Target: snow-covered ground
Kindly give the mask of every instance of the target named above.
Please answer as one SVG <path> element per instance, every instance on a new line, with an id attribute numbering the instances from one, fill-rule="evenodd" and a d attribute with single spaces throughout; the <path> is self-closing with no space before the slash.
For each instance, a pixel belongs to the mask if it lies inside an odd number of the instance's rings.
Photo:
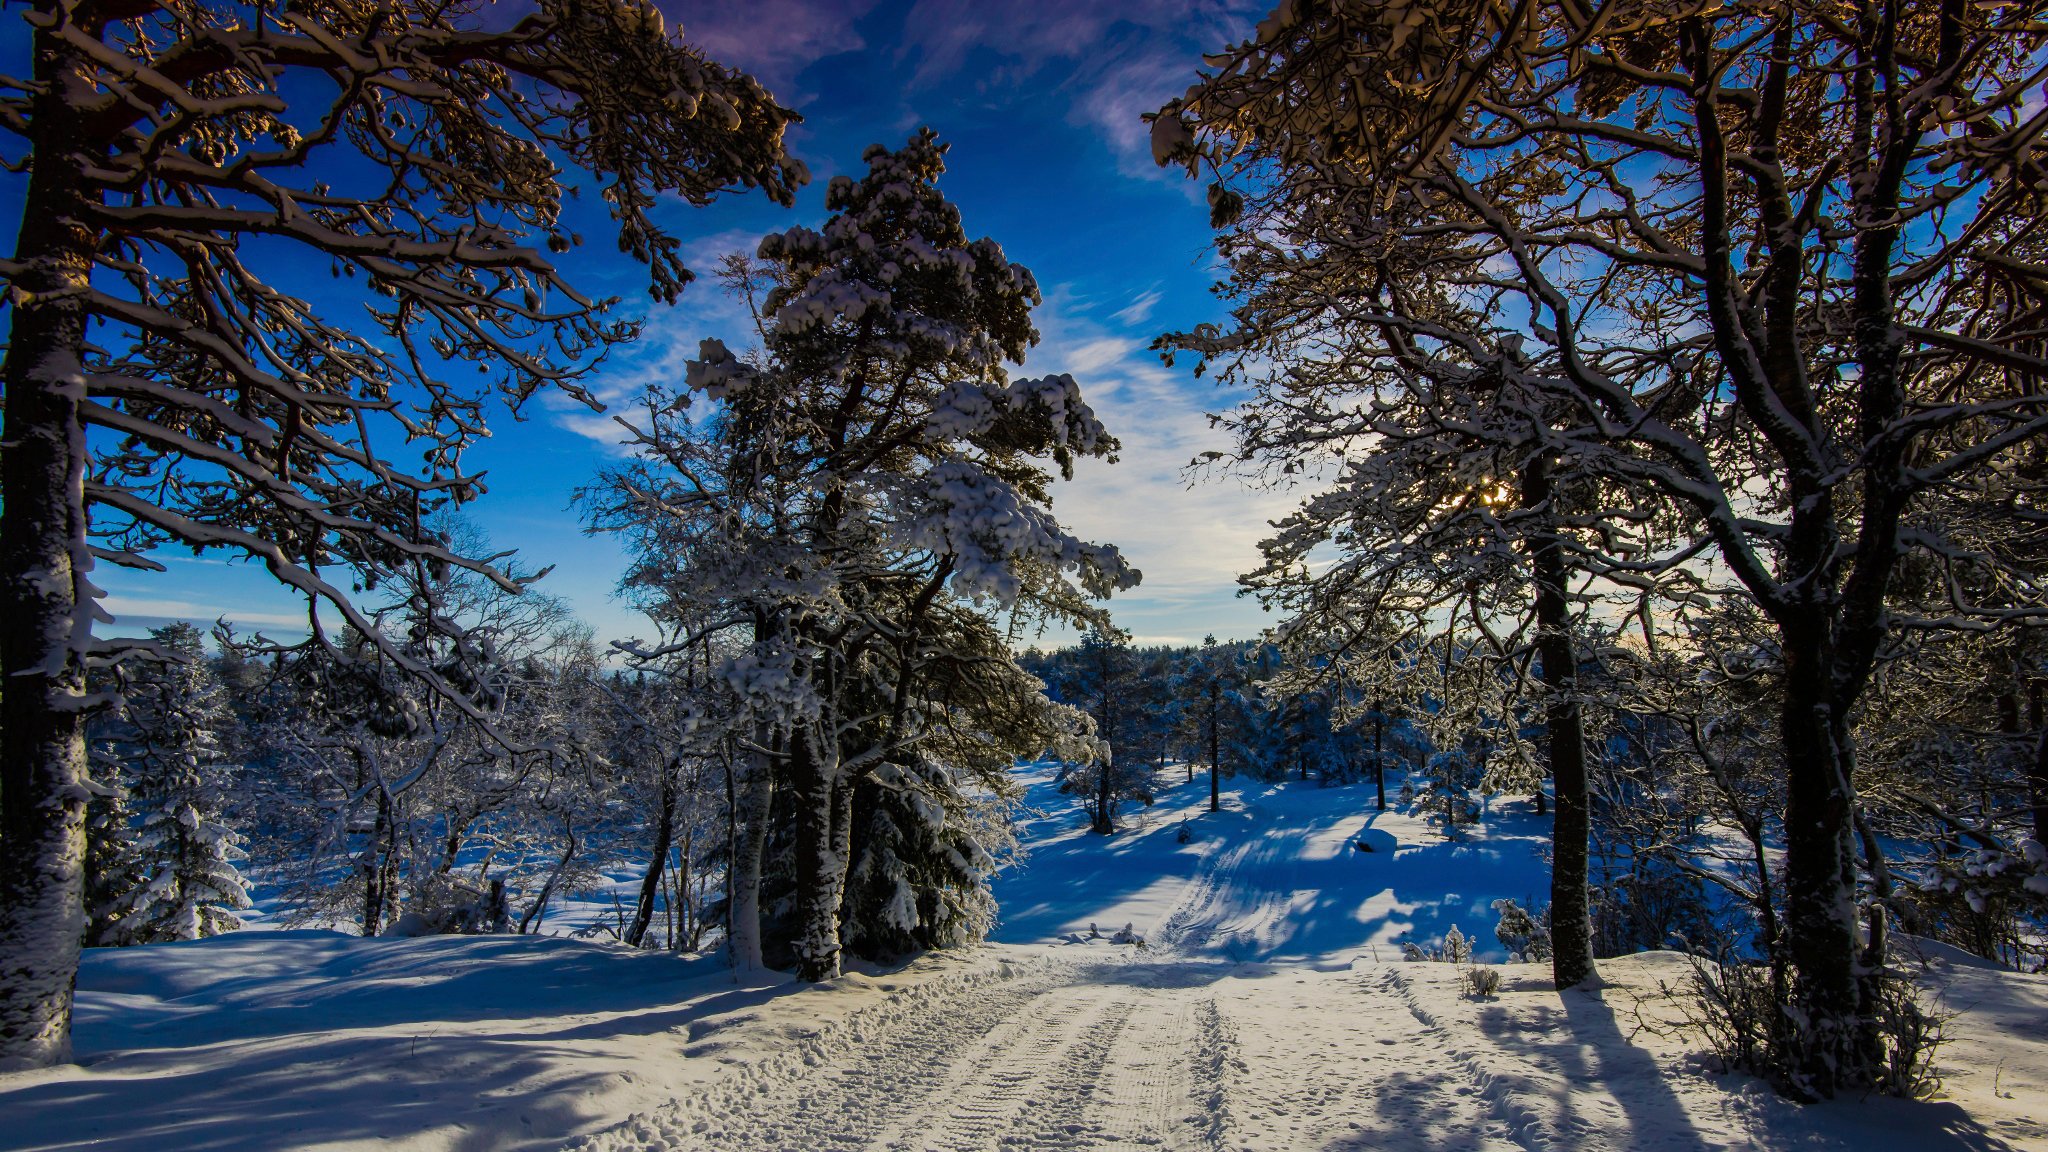
<path id="1" fill-rule="evenodd" d="M 1543 822 L 1510 801 L 1459 845 L 1399 813 L 1373 814 L 1370 788 L 1228 789 L 1225 813 L 1206 814 L 1206 781 L 1174 785 L 1109 841 L 1086 833 L 1077 807 L 1031 769 L 1030 858 L 998 880 L 1005 914 L 994 945 L 850 975 L 830 987 L 736 986 L 714 959 L 687 960 L 555 937 L 361 940 L 323 932 L 245 933 L 203 942 L 91 953 L 81 976 L 77 1066 L 0 1078 L 0 1148 L 715 1149 L 1595 1149 L 2048 1149 L 2048 978 L 2012 975 L 1937 956 L 1927 975 L 1951 1013 L 1943 1101 L 1844 1101 L 1800 1109 L 1741 1077 L 1714 1077 L 1668 1026 L 1676 1009 L 1659 988 L 1684 981 L 1684 960 L 1664 953 L 1603 962 L 1604 988 L 1556 994 L 1541 967 L 1509 966 L 1497 1000 L 1468 1000 L 1459 967 L 1398 960 L 1400 940 L 1435 941 L 1453 924 L 1490 946 L 1493 898 L 1541 896 Z M 1148 940 L 1142 949 L 1107 939 L 1127 923 Z"/>

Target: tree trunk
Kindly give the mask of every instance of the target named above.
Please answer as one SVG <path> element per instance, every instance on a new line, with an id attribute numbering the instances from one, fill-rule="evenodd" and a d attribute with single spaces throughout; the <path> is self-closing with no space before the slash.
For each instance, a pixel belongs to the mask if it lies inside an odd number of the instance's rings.
<path id="1" fill-rule="evenodd" d="M 839 908 L 846 864 L 838 855 L 838 816 L 839 787 L 836 750 L 813 734 L 802 734 L 792 742 L 791 781 L 795 811 L 796 928 L 793 944 L 796 959 L 795 974 L 799 980 L 814 982 L 836 979 L 840 974 Z"/>
<path id="2" fill-rule="evenodd" d="M 377 794 L 377 807 L 370 840 L 365 850 L 367 858 L 363 867 L 365 891 L 361 920 L 361 934 L 365 937 L 376 937 L 382 929 L 384 912 L 389 899 L 388 884 L 388 864 L 391 854 L 390 844 L 394 837 L 394 824 L 389 793 L 380 788 Z"/>
<path id="3" fill-rule="evenodd" d="M 661 890 L 662 873 L 667 861 L 673 837 L 675 795 L 674 791 L 675 775 L 680 767 L 672 761 L 665 765 L 659 784 L 654 840 L 650 850 L 650 857 L 639 892 L 634 917 L 624 936 L 624 944 L 639 949 L 652 919 L 657 896 Z"/>
<path id="4" fill-rule="evenodd" d="M 580 840 L 573 827 L 565 822 L 565 833 L 567 840 L 563 853 L 550 873 L 534 903 L 520 920 L 518 927 L 518 934 L 524 935 L 538 928 L 544 917 L 546 907 L 564 874 L 579 850 Z"/>
<path id="5" fill-rule="evenodd" d="M 1577 655 L 1571 638 L 1568 575 L 1562 542 L 1553 534 L 1540 534 L 1527 541 L 1534 580 L 1541 677 L 1546 689 L 1546 752 L 1556 791 L 1550 916 L 1553 941 L 1553 980 L 1559 990 L 1576 986 L 1595 976 L 1588 878 L 1589 813 L 1582 709 L 1577 692 Z M 1526 507 L 1543 507 L 1553 496 L 1547 461 L 1539 456 L 1528 466 L 1523 477 L 1523 502 Z"/>
<path id="6" fill-rule="evenodd" d="M 740 834 L 737 840 L 738 849 L 729 869 L 731 890 L 728 902 L 728 943 L 734 967 L 743 973 L 757 973 L 764 969 L 760 918 L 760 893 L 774 788 L 774 769 L 768 750 L 770 736 L 765 726 L 756 728 L 755 749 L 746 754 L 746 778 L 742 786 L 743 810 L 739 814 Z"/>
<path id="7" fill-rule="evenodd" d="M 73 993 L 85 919 L 83 905 L 87 763 L 83 732 L 86 686 L 83 657 L 91 642 L 92 595 L 83 484 L 88 453 L 79 408 L 85 397 L 85 318 L 78 296 L 87 290 L 95 238 L 88 225 L 78 168 L 87 145 L 65 97 L 89 89 L 72 57 L 38 32 L 35 37 L 35 135 L 63 145 L 32 146 L 33 162 L 17 244 L 12 320 L 4 366 L 4 453 L 0 453 L 0 675 L 6 687 L 0 694 L 0 1072 L 68 1061 Z"/>
<path id="8" fill-rule="evenodd" d="M 2029 779 L 2033 829 L 2035 842 L 2048 849 L 2048 714 L 2048 700 L 2044 700 L 2044 683 L 2038 679 L 2030 685 L 2030 725 L 2038 732 L 2030 767 Z"/>
<path id="9" fill-rule="evenodd" d="M 1209 735 L 1210 791 L 1209 812 L 1220 812 L 1220 774 L 1218 697 L 1220 688 L 1213 680 L 1209 686 Z"/>
<path id="10" fill-rule="evenodd" d="M 1374 718 L 1374 732 L 1373 761 L 1377 811 L 1383 811 L 1387 809 L 1384 781 L 1382 744 L 1384 721 L 1384 709 L 1382 704 L 1375 707 Z"/>
<path id="11" fill-rule="evenodd" d="M 1795 1008 L 1803 1015 L 1808 1033 L 1799 1039 L 1809 1091 L 1830 1097 L 1840 1088 L 1862 1089 L 1851 1077 L 1876 1065 L 1875 1040 L 1864 1017 L 1864 989 L 1857 962 L 1859 957 L 1851 752 L 1845 723 L 1828 690 L 1826 624 L 1784 627 L 1786 688 L 1782 720 L 1787 779 L 1785 876 L 1787 953 L 1798 976 Z"/>
<path id="12" fill-rule="evenodd" d="M 1094 832 L 1108 836 L 1114 832 L 1110 806 L 1113 759 L 1105 758 L 1101 763 L 1099 769 Z"/>

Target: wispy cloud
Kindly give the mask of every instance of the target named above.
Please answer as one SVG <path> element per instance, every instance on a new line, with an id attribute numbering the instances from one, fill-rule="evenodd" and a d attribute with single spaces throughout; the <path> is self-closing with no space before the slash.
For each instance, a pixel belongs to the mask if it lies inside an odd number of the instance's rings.
<path id="1" fill-rule="evenodd" d="M 799 89 L 798 80 L 804 69 L 826 57 L 867 47 L 856 26 L 876 5 L 876 0 L 755 0 L 739 5 L 725 0 L 660 0 L 660 7 L 673 25 L 680 22 L 685 41 L 704 51 L 711 59 L 745 70 L 761 81 L 784 103 L 801 102 L 809 95 Z"/>
<path id="2" fill-rule="evenodd" d="M 1177 174 L 1160 172 L 1151 160 L 1148 129 L 1140 118 L 1184 91 L 1195 79 L 1202 55 L 1243 37 L 1270 5 L 1264 0 L 1134 0 L 1109 5 L 1096 0 L 1044 0 L 1000 2 L 985 0 L 917 0 L 906 17 L 902 52 L 920 55 L 913 82 L 926 85 L 958 75 L 978 50 L 1010 62 L 997 79 L 1014 85 L 1063 68 L 1069 73 L 1061 84 L 1071 95 L 1069 119 L 1098 133 L 1110 145 L 1123 175 L 1147 179 L 1178 179 Z"/>
<path id="3" fill-rule="evenodd" d="M 1112 313 L 1114 319 L 1127 326 L 1134 326 L 1142 324 L 1150 317 L 1154 309 L 1162 298 L 1161 292 L 1156 289 L 1149 289 L 1136 296 L 1129 305 Z"/>
<path id="4" fill-rule="evenodd" d="M 707 276 L 685 293 L 678 304 L 657 308 L 645 318 L 640 339 L 616 353 L 586 386 L 606 410 L 598 412 L 558 392 L 543 393 L 539 401 L 556 425 L 596 443 L 616 458 L 628 456 L 627 433 L 618 420 L 634 421 L 637 404 L 650 387 L 680 384 L 687 361 L 698 356 L 700 343 L 705 338 L 718 338 L 737 351 L 755 341 L 753 322 L 743 303 L 730 296 Z M 735 231 L 704 238 L 686 245 L 684 254 L 702 274 L 708 273 L 719 255 L 740 249 L 751 253 L 759 236 Z"/>
<path id="5" fill-rule="evenodd" d="M 1249 487 L 1235 480 L 1192 475 L 1188 467 L 1203 451 L 1228 449 L 1228 434 L 1212 427 L 1207 414 L 1230 400 L 1184 370 L 1166 369 L 1143 341 L 1111 330 L 1063 287 L 1054 289 L 1035 317 L 1044 339 L 1026 361 L 1029 373 L 1070 372 L 1089 401 L 1123 446 L 1118 464 L 1083 460 L 1072 483 L 1056 486 L 1055 510 L 1081 536 L 1116 544 L 1144 573 L 1144 583 L 1112 605 L 1117 617 L 1139 634 L 1184 634 L 1191 618 L 1225 636 L 1249 636 L 1260 626 L 1260 612 L 1251 603 L 1234 599 L 1235 578 L 1259 563 L 1258 544 L 1271 521 L 1294 508 L 1301 493 Z"/>
<path id="6" fill-rule="evenodd" d="M 185 620 L 206 625 L 222 617 L 240 627 L 306 628 L 306 617 L 303 612 L 253 611 L 220 603 L 204 603 L 191 600 L 143 597 L 114 593 L 103 598 L 101 604 L 115 619 L 117 628 L 122 625 L 144 625 L 173 620 Z"/>

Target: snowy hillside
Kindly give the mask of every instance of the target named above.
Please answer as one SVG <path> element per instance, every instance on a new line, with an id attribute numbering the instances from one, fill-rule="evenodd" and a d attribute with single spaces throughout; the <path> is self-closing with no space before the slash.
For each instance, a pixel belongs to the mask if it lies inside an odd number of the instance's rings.
<path id="1" fill-rule="evenodd" d="M 1373 814 L 1370 787 L 1256 786 L 1225 792 L 1226 812 L 1206 814 L 1207 782 L 1176 783 L 1112 839 L 1090 835 L 1072 800 L 1054 793 L 1043 770 L 1029 769 L 1028 859 L 997 881 L 1005 915 L 993 945 L 846 976 L 826 987 L 737 987 L 715 958 L 689 960 L 558 938 L 494 937 L 364 940 L 321 932 L 269 932 L 89 953 L 80 981 L 79 1065 L 0 1078 L 0 1148 L 795 1149 L 1337 1149 L 2048 1148 L 2048 980 L 1936 960 L 1927 971 L 1951 1012 L 1941 1102 L 1846 1101 L 1800 1109 L 1748 1080 L 1712 1076 L 1669 1027 L 1676 1010 L 1659 986 L 1683 982 L 1685 961 L 1667 953 L 1604 962 L 1605 989 L 1557 995 L 1544 968 L 1510 965 L 1497 1000 L 1467 999 L 1460 967 L 1398 960 L 1401 940 L 1433 941 L 1454 925 L 1492 946 L 1492 899 L 1538 894 L 1542 821 L 1509 802 L 1458 845 L 1400 813 Z M 1144 947 L 1110 941 L 1128 923 Z"/>

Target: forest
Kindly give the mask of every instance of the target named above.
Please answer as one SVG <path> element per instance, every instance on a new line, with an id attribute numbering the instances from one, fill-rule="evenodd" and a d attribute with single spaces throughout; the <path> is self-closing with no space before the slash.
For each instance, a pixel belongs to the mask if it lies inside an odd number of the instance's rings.
<path id="1" fill-rule="evenodd" d="M 1272 797 L 1358 823 L 1341 843 L 1363 858 L 1383 818 L 1408 850 L 1475 850 L 1537 819 L 1541 873 L 1522 902 L 1490 899 L 1510 961 L 1542 965 L 1543 996 L 1598 990 L 1613 961 L 1672 952 L 1694 1042 L 1791 1101 L 1929 1096 L 1948 1011 L 1899 956 L 1930 945 L 2023 982 L 2048 968 L 2048 3 L 1282 0 L 1185 59 L 1130 131 L 1207 228 L 1206 307 L 1154 325 L 1144 355 L 1198 388 L 1216 437 L 1175 479 L 1284 500 L 1235 580 L 1271 626 L 1199 644 L 1137 633 L 1116 614 L 1154 562 L 1055 515 L 1157 431 L 1102 416 L 1095 380 L 1032 356 L 1065 303 L 947 194 L 956 145 L 936 127 L 878 128 L 860 156 L 798 156 L 805 110 L 641 0 L 450 4 L 401 0 L 44 0 L 8 7 L 0 131 L 21 221 L 6 259 L 0 539 L 0 1071 L 71 1062 L 82 963 L 278 927 L 388 940 L 565 935 L 627 951 L 713 958 L 736 979 L 824 986 L 991 941 L 1045 805 L 1103 861 L 1162 830 L 1217 869 L 1224 818 Z M 626 557 L 612 593 L 637 632 L 600 633 L 484 511 L 498 495 L 464 460 L 507 424 L 573 408 L 612 441 L 556 516 Z M 152 580 L 175 558 L 228 562 L 296 599 L 295 623 L 117 622 L 96 579 Z M 614 372 L 649 346 L 656 309 L 707 297 L 727 320 L 621 396 Z M 777 207 L 784 222 L 705 259 L 691 221 L 735 202 Z M 1169 955 L 1199 907 L 1119 938 Z M 1416 937 L 1410 957 L 1474 964 L 1471 946 Z"/>

